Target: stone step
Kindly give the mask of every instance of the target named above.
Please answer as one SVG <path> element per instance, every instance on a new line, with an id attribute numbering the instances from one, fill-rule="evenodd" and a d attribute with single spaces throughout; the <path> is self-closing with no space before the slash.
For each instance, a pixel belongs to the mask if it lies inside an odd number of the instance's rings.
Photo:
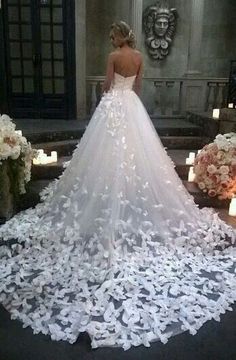
<path id="1" fill-rule="evenodd" d="M 64 169 L 63 164 L 71 159 L 71 156 L 67 156 L 65 157 L 61 157 L 59 158 L 57 163 L 48 164 L 42 165 L 33 165 L 32 167 L 32 171 L 31 175 L 33 180 L 52 179 L 59 177 L 62 173 Z M 175 166 L 175 169 L 177 173 L 181 179 L 187 179 L 190 165 L 180 164 L 177 163 Z"/>
<path id="2" fill-rule="evenodd" d="M 186 113 L 186 121 L 201 128 L 202 132 L 202 134 L 206 134 L 213 139 L 219 133 L 221 133 L 221 125 L 222 121 L 221 120 L 217 120 L 212 117 L 212 111 L 207 113 L 192 112 L 190 111 Z M 229 132 L 231 131 L 233 130 L 229 130 Z M 224 133 L 228 131 L 223 132 Z"/>
<path id="3" fill-rule="evenodd" d="M 69 156 L 71 156 L 76 147 L 79 142 L 79 140 L 77 139 L 71 139 L 69 140 L 55 141 L 39 143 L 33 145 L 33 148 L 38 149 L 42 149 L 44 150 L 46 154 L 50 155 L 51 151 L 57 151 L 58 155 L 58 157 Z"/>
<path id="4" fill-rule="evenodd" d="M 81 120 L 58 120 L 54 119 L 48 120 L 38 119 L 31 120 L 17 119 L 15 120 L 17 128 L 22 130 L 24 135 L 32 144 L 53 141 L 60 141 L 74 139 L 80 139 L 89 123 L 89 119 Z M 203 136 L 202 127 L 186 120 L 182 115 L 177 118 L 161 117 L 152 119 L 153 124 L 159 136 Z"/>
<path id="5" fill-rule="evenodd" d="M 201 191 L 195 183 L 191 183 L 185 180 L 182 181 L 184 185 L 190 194 L 194 197 L 194 201 L 198 204 L 200 208 L 205 207 L 209 207 L 217 209 L 228 209 L 229 205 L 229 200 L 221 201 L 216 198 L 212 198 L 207 195 Z M 22 196 L 20 204 L 20 210 L 24 210 L 30 207 L 34 207 L 40 200 L 39 195 L 40 191 L 44 189 L 52 180 L 46 179 L 48 180 L 38 180 L 32 181 L 28 184 L 27 193 Z"/>
<path id="6" fill-rule="evenodd" d="M 203 135 L 202 131 L 202 127 L 198 125 L 192 123 L 183 118 L 180 117 L 179 119 L 168 119 L 152 118 L 152 121 L 155 128 L 159 136 L 201 136 Z"/>
<path id="7" fill-rule="evenodd" d="M 45 132 L 39 133 L 23 133 L 32 144 L 36 144 L 42 142 L 59 141 L 75 139 L 80 139 L 83 135 L 85 129 L 76 129 L 78 130 L 54 131 Z M 187 136 L 195 136 L 197 137 L 202 135 L 202 131 L 200 127 L 191 123 L 190 126 L 178 127 L 173 127 L 163 126 L 159 127 L 155 126 L 157 132 L 159 136 L 174 136 L 178 137 Z"/>
<path id="8" fill-rule="evenodd" d="M 58 159 L 57 163 L 53 163 L 44 165 L 33 165 L 32 170 L 32 180 L 47 179 L 52 179 L 56 178 L 62 174 L 63 170 L 63 164 L 71 159 L 71 156 L 62 156 Z M 186 150 L 171 149 L 166 151 L 167 152 L 176 166 L 175 169 L 178 174 L 180 178 L 186 180 L 188 176 L 189 168 L 190 166 L 185 164 L 185 161 L 188 155 L 190 150 L 195 152 L 196 154 L 198 150 L 192 150 L 194 149 Z M 49 146 L 44 146 L 45 151 L 49 154 L 54 149 Z"/>
<path id="9" fill-rule="evenodd" d="M 31 176 L 32 180 L 44 180 L 42 179 L 50 180 L 54 179 L 60 176 L 62 173 L 64 169 L 63 164 L 71 159 L 71 156 L 63 156 L 65 157 L 60 157 L 56 163 L 47 164 L 39 165 L 33 165 L 32 167 Z"/>
<path id="10" fill-rule="evenodd" d="M 21 197 L 19 207 L 19 211 L 27 209 L 35 206 L 39 203 L 40 199 L 40 197 L 39 195 L 42 190 L 49 185 L 49 183 L 53 180 L 39 180 L 35 181 L 31 180 L 27 185 L 27 189 L 26 187 L 27 192 L 23 195 L 21 195 Z"/>
<path id="11" fill-rule="evenodd" d="M 195 149 L 200 149 L 211 141 L 211 139 L 207 137 L 187 136 L 170 136 L 166 137 L 161 137 L 162 145 L 168 149 Z"/>
<path id="12" fill-rule="evenodd" d="M 205 193 L 202 192 L 199 188 L 196 183 L 183 180 L 184 185 L 188 191 L 194 198 L 195 203 L 198 204 L 200 208 L 205 207 L 219 208 L 223 208 L 225 209 L 229 207 L 230 200 L 219 200 L 218 198 L 214 197 L 210 197 Z"/>
<path id="13" fill-rule="evenodd" d="M 206 137 L 188 136 L 165 136 L 161 137 L 162 145 L 168 149 L 190 150 L 193 149 L 201 149 L 205 145 L 210 142 L 210 139 Z M 79 142 L 79 139 L 68 139 L 70 140 L 52 141 L 34 144 L 33 147 L 36 149 L 43 149 L 49 156 L 51 151 L 57 151 L 59 157 L 64 156 L 70 156 L 73 152 Z"/>

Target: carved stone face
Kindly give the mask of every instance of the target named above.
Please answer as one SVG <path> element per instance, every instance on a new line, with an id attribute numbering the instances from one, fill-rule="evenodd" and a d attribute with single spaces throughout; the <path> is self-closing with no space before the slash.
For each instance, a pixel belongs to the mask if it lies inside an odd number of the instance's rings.
<path id="1" fill-rule="evenodd" d="M 169 23 L 166 17 L 160 16 L 161 17 L 157 17 L 157 18 L 154 25 L 154 31 L 157 36 L 162 37 L 165 35 L 168 29 L 169 25 Z"/>
<path id="2" fill-rule="evenodd" d="M 168 54 L 172 43 L 174 32 L 175 32 L 178 14 L 176 8 L 170 8 L 165 0 L 158 0 L 157 3 L 149 6 L 144 10 L 143 17 L 143 21 L 144 29 L 146 37 L 145 41 L 150 57 L 155 60 L 161 60 L 165 58 Z"/>

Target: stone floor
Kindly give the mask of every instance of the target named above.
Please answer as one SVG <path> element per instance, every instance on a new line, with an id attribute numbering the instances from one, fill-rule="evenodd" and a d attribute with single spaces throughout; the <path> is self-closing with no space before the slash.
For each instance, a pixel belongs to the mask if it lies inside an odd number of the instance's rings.
<path id="1" fill-rule="evenodd" d="M 11 320 L 8 313 L 4 309 L 0 307 L 0 360 L 143 360 L 147 358 L 149 360 L 236 360 L 236 305 L 233 305 L 233 312 L 228 312 L 221 316 L 221 322 L 216 322 L 215 320 L 209 321 L 193 336 L 186 332 L 171 338 L 168 343 L 164 345 L 159 342 L 152 343 L 150 348 L 140 347 L 131 349 L 125 352 L 121 349 L 117 348 L 100 348 L 93 351 L 90 346 L 90 340 L 87 334 L 81 334 L 76 343 L 72 345 L 63 341 L 57 342 L 51 341 L 49 337 L 40 334 L 34 335 L 30 328 L 23 329 L 19 321 Z"/>

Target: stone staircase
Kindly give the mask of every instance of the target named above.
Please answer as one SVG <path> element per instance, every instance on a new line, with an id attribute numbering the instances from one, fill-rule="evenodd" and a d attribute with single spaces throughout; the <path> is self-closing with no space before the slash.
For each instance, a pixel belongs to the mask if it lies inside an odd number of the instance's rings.
<path id="1" fill-rule="evenodd" d="M 57 163 L 50 164 L 33 166 L 32 171 L 32 180 L 28 187 L 28 193 L 22 197 L 21 205 L 21 209 L 26 208 L 30 206 L 34 206 L 39 200 L 39 192 L 46 186 L 54 179 L 61 175 L 63 171 L 63 164 L 71 159 L 71 156 L 61 156 Z M 189 182 L 187 180 L 188 176 L 189 166 L 185 164 L 185 158 L 188 156 L 189 150 L 179 150 L 173 149 L 171 150 L 167 151 L 172 160 L 175 164 L 175 169 L 179 176 L 182 180 L 184 185 L 189 192 L 194 198 L 196 203 L 201 207 L 227 208 L 229 205 L 229 201 L 220 201 L 215 198 L 211 198 L 202 192 L 195 183 Z M 194 150 L 190 149 L 193 151 L 198 151 Z"/>
<path id="2" fill-rule="evenodd" d="M 51 122 L 51 120 L 44 120 L 42 127 L 42 122 L 36 126 L 30 127 L 17 125 L 17 127 L 22 129 L 23 133 L 32 144 L 34 148 L 43 149 L 49 155 L 51 151 L 57 151 L 59 158 L 57 163 L 42 165 L 34 165 L 32 168 L 32 179 L 28 186 L 27 194 L 21 197 L 20 206 L 20 210 L 36 205 L 39 200 L 39 192 L 53 180 L 62 174 L 63 170 L 63 164 L 71 159 L 72 154 L 87 125 L 87 122 L 82 123 L 71 121 L 67 121 L 63 123 L 59 120 Z M 199 190 L 196 184 L 187 182 L 189 166 L 185 164 L 185 160 L 188 155 L 189 151 L 196 151 L 212 140 L 203 134 L 201 126 L 189 122 L 182 118 L 178 119 L 153 119 L 154 125 L 169 155 L 175 164 L 177 172 L 189 192 L 194 198 L 196 203 L 201 207 L 228 208 L 228 201 L 223 202 L 214 198 L 210 198 Z"/>

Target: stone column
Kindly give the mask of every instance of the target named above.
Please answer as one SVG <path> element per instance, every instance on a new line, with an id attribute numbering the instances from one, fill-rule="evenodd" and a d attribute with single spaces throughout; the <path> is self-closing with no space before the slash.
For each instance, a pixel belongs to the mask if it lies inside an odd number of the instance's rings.
<path id="1" fill-rule="evenodd" d="M 191 0 L 191 17 L 190 15 L 191 22 L 189 42 L 188 65 L 186 75 L 196 75 L 200 74 L 199 64 L 200 62 L 200 54 L 202 39 L 203 22 L 204 2 L 206 0 Z"/>
<path id="2" fill-rule="evenodd" d="M 86 115 L 86 0 L 75 1 L 75 24 L 76 28 L 75 33 L 76 70 L 76 99 L 77 119 L 84 119 Z"/>
<path id="3" fill-rule="evenodd" d="M 131 0 L 130 3 L 130 24 L 136 36 L 137 46 L 138 50 L 139 49 L 141 48 L 142 38 L 142 20 L 143 4 L 143 0 Z"/>

